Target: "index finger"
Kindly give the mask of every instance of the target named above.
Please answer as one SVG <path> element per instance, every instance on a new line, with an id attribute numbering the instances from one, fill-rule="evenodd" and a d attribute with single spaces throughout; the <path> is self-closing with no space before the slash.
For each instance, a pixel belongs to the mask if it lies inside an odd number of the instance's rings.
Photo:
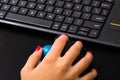
<path id="1" fill-rule="evenodd" d="M 67 35 L 65 34 L 62 35 L 55 40 L 52 46 L 50 51 L 48 52 L 51 53 L 46 56 L 60 56 L 66 44 L 69 39 Z"/>

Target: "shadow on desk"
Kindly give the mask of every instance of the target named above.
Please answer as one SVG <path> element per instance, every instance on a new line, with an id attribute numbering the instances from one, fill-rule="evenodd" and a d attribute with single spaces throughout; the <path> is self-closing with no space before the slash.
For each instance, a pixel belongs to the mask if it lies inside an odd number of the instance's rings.
<path id="1" fill-rule="evenodd" d="M 10 25 L 4 25 L 2 24 L 0 28 L 0 80 L 20 80 L 20 70 L 26 62 L 29 56 L 33 52 L 37 45 L 41 45 L 42 46 L 46 44 L 51 44 L 54 40 L 55 35 L 51 35 L 46 33 L 35 31 L 24 29 L 24 30 L 20 28 L 10 28 Z M 120 53 L 119 49 L 114 49 L 116 48 L 101 45 L 93 43 L 85 42 L 84 41 L 84 46 L 91 50 L 93 50 L 94 58 L 94 65 L 98 70 L 98 78 L 95 80 L 120 80 L 119 73 L 120 75 L 120 57 Z M 5 26 L 7 27 L 2 27 Z"/>

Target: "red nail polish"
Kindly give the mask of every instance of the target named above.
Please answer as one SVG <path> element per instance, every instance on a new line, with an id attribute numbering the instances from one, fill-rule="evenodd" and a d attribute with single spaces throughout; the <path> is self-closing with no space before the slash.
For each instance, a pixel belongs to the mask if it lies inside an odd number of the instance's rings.
<path id="1" fill-rule="evenodd" d="M 68 34 L 63 34 L 66 35 L 68 38 Z"/>
<path id="2" fill-rule="evenodd" d="M 94 52 L 91 50 L 87 51 L 92 54 Z"/>
<path id="3" fill-rule="evenodd" d="M 42 46 L 38 45 L 35 50 L 36 51 L 38 51 L 42 48 L 40 47 Z"/>
<path id="4" fill-rule="evenodd" d="M 82 44 L 82 40 L 77 40 L 80 41 Z"/>
<path id="5" fill-rule="evenodd" d="M 95 67 L 93 68 L 97 71 L 99 70 Z"/>

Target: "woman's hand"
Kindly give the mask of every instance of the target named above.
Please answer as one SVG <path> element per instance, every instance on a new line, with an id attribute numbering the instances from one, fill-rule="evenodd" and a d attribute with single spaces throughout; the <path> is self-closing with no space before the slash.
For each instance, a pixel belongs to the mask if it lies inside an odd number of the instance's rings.
<path id="1" fill-rule="evenodd" d="M 93 55 L 92 55 L 91 51 L 88 51 L 84 57 L 78 62 L 74 65 L 72 65 L 73 62 L 80 53 L 81 50 L 83 45 L 81 41 L 76 41 L 71 47 L 65 54 L 64 56 L 60 56 L 66 44 L 69 39 L 67 35 L 64 34 L 57 38 L 52 46 L 51 50 L 49 52 L 44 58 L 40 64 L 38 66 L 37 64 L 39 61 L 42 55 L 42 48 L 38 47 L 37 48 L 34 52 L 29 58 L 27 62 L 23 68 L 21 70 L 21 80 L 95 80 L 93 79 L 97 76 L 97 72 L 96 69 L 93 69 L 89 72 L 83 76 L 81 77 L 79 77 L 80 74 L 88 68 L 93 59 Z"/>

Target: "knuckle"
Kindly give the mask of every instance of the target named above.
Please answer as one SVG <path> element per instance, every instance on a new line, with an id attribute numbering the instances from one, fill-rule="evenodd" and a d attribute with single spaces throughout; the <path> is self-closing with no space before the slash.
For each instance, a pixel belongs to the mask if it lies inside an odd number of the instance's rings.
<path id="1" fill-rule="evenodd" d="M 68 70 L 69 66 L 67 62 L 66 61 L 62 62 L 64 61 L 60 61 L 57 65 L 57 68 L 61 70 L 59 71 L 63 71 L 61 72 Z"/>
<path id="2" fill-rule="evenodd" d="M 48 64 L 53 63 L 52 61 L 54 61 L 49 58 L 45 58 L 47 59 L 44 59 L 44 62 Z"/>
<path id="3" fill-rule="evenodd" d="M 67 75 L 66 80 L 75 80 L 76 75 L 72 72 L 70 71 L 68 71 Z"/>
<path id="4" fill-rule="evenodd" d="M 57 58 L 50 55 L 48 56 L 47 56 L 43 59 L 43 63 L 44 61 L 45 63 L 50 64 L 56 62 Z"/>

